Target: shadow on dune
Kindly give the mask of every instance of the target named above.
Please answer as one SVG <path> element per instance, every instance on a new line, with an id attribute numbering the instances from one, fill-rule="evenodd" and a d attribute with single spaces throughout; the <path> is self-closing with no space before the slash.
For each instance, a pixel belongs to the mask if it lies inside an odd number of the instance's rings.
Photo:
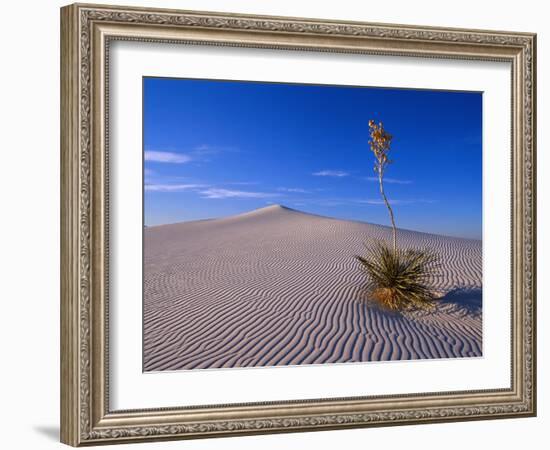
<path id="1" fill-rule="evenodd" d="M 454 305 L 472 314 L 479 314 L 482 310 L 482 290 L 479 288 L 454 288 L 438 300 L 437 303 L 441 305 Z M 402 316 L 405 312 L 391 310 L 380 305 L 375 301 L 370 299 L 366 290 L 361 290 L 356 298 L 357 301 L 364 305 L 365 309 L 370 309 L 386 315 L 397 317 Z"/>
<path id="2" fill-rule="evenodd" d="M 455 288 L 450 291 L 443 297 L 439 301 L 444 304 L 454 304 L 463 308 L 473 313 L 477 313 L 481 312 L 482 306 L 482 290 L 479 288 Z"/>

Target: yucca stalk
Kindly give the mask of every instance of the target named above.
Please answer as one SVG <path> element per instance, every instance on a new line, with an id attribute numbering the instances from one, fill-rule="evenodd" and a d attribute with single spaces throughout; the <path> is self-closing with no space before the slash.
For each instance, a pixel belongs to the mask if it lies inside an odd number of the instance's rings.
<path id="1" fill-rule="evenodd" d="M 361 263 L 363 269 L 369 276 L 367 287 L 368 295 L 390 310 L 423 309 L 431 308 L 436 297 L 428 286 L 429 277 L 438 263 L 438 256 L 431 251 L 414 249 L 393 251 L 384 243 L 378 242 L 372 247 L 366 246 L 367 252 L 366 257 L 358 256 L 354 257 Z"/>
<path id="2" fill-rule="evenodd" d="M 386 168 L 388 164 L 393 162 L 387 157 L 390 150 L 391 141 L 393 136 L 384 129 L 382 122 L 376 124 L 373 120 L 369 120 L 369 129 L 370 135 L 369 146 L 375 157 L 375 161 L 374 170 L 378 177 L 380 193 L 385 204 L 388 210 L 392 226 L 392 241 L 394 254 L 397 254 L 397 230 L 393 211 L 385 193 L 383 180 Z"/>

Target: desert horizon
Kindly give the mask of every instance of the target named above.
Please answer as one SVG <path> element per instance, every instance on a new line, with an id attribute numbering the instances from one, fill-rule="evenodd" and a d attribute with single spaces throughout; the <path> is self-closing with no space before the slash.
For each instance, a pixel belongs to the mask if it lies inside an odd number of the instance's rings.
<path id="1" fill-rule="evenodd" d="M 251 213 L 262 210 L 280 208 L 286 210 L 322 217 L 327 219 L 340 220 L 367 224 L 390 228 L 390 226 L 375 222 L 372 222 L 367 219 L 363 220 L 351 218 L 344 218 L 316 213 L 293 207 L 288 206 L 282 203 L 269 203 L 269 204 L 234 214 L 230 214 L 221 216 L 199 218 L 187 220 L 181 220 L 172 222 L 153 224 L 144 224 L 144 228 L 153 228 L 195 222 L 202 222 L 229 218 L 234 216 L 238 216 Z M 457 239 L 473 240 L 478 241 L 482 241 L 482 238 L 475 238 L 471 237 L 454 235 L 450 234 L 436 233 L 424 230 L 405 228 L 399 227 L 399 231 L 407 231 L 435 235 Z"/>

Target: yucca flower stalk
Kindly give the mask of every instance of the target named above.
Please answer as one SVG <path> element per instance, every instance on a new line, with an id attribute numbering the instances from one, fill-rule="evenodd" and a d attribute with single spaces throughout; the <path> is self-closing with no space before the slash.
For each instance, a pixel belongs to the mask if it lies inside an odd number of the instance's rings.
<path id="1" fill-rule="evenodd" d="M 384 129 L 382 122 L 376 124 L 374 120 L 369 120 L 369 129 L 370 135 L 369 146 L 375 157 L 374 170 L 378 177 L 380 193 L 385 204 L 388 210 L 392 226 L 392 245 L 394 254 L 397 254 L 397 232 L 393 210 L 385 194 L 383 179 L 387 165 L 393 163 L 388 157 L 393 136 Z"/>

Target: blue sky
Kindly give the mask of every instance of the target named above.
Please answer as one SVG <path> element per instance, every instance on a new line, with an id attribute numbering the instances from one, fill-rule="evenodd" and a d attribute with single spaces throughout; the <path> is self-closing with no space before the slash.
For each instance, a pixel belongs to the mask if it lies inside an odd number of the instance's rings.
<path id="1" fill-rule="evenodd" d="M 381 200 L 373 167 L 373 156 L 368 147 L 368 120 L 382 121 L 386 129 L 394 136 L 390 155 L 394 162 L 387 169 L 385 179 L 386 193 L 394 207 L 397 227 L 440 234 L 480 239 L 482 230 L 482 93 L 335 86 L 179 79 L 144 78 L 144 213 L 146 226 L 227 216 L 274 204 L 322 215 L 389 225 L 388 213 Z"/>

